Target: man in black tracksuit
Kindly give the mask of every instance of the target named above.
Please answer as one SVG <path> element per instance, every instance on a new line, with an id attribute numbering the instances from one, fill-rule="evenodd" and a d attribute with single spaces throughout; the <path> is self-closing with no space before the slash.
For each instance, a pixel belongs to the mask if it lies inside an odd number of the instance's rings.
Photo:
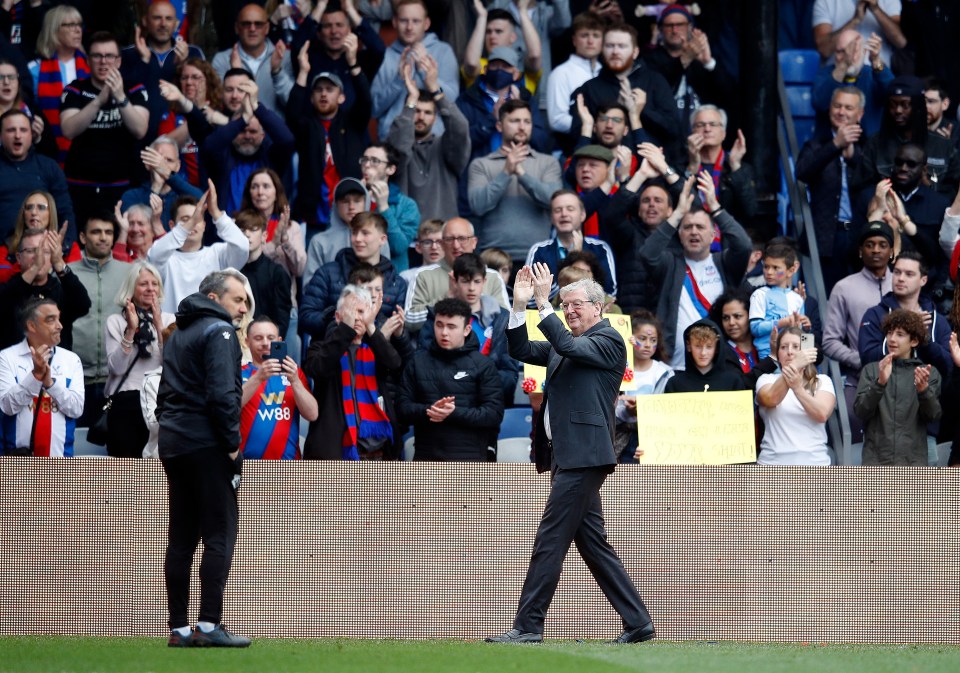
<path id="1" fill-rule="evenodd" d="M 172 647 L 197 646 L 245 647 L 251 640 L 230 633 L 222 626 L 223 595 L 232 560 L 238 520 L 237 491 L 240 479 L 240 466 L 241 350 L 234 327 L 248 310 L 243 275 L 234 270 L 212 272 L 200 283 L 200 291 L 181 300 L 177 315 L 177 329 L 165 344 L 162 377 L 159 385 L 156 415 L 160 424 L 159 453 L 167 478 L 169 490 L 169 518 L 168 541 L 164 566 L 171 634 L 168 644 Z M 205 544 L 200 569 L 201 601 L 196 631 L 190 629 L 188 615 L 190 572 L 194 554 L 201 538 Z"/>
<path id="2" fill-rule="evenodd" d="M 459 299 L 448 298 L 437 302 L 434 308 L 434 339 L 426 350 L 419 351 L 404 370 L 397 400 L 397 409 L 403 423 L 413 423 L 415 436 L 415 460 L 452 461 L 484 461 L 488 459 L 487 447 L 496 446 L 496 438 L 503 415 L 503 396 L 499 375 L 492 359 L 480 353 L 478 340 L 470 324 L 472 316 L 469 304 Z"/>

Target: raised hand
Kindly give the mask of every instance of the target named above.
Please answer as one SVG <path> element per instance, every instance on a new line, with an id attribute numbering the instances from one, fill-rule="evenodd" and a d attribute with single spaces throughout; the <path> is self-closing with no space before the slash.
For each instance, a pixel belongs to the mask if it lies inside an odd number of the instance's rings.
<path id="1" fill-rule="evenodd" d="M 888 354 L 878 362 L 878 377 L 877 382 L 881 385 L 885 385 L 891 376 L 892 372 L 893 354 Z"/>
<path id="2" fill-rule="evenodd" d="M 701 198 L 707 210 L 711 213 L 720 208 L 720 205 L 716 195 L 716 190 L 711 173 L 704 168 L 697 176 L 697 188 Z"/>
<path id="3" fill-rule="evenodd" d="M 732 147 L 728 156 L 731 171 L 734 172 L 740 169 L 742 162 L 747 150 L 745 137 L 741 129 L 737 129 L 737 138 Z"/>
<path id="4" fill-rule="evenodd" d="M 527 306 L 534 295 L 534 278 L 532 268 L 525 265 L 518 271 L 514 281 L 513 304 L 513 311 L 516 313 L 525 311 Z"/>
<path id="5" fill-rule="evenodd" d="M 306 73 L 310 73 L 310 62 L 309 57 L 310 41 L 306 41 L 298 53 L 298 60 L 299 72 Z"/>
<path id="6" fill-rule="evenodd" d="M 578 117 L 580 118 L 582 128 L 581 135 L 592 135 L 595 122 L 594 118 L 585 104 L 583 94 L 577 94 L 576 101 Z M 586 133 L 588 129 L 590 133 Z"/>
<path id="7" fill-rule="evenodd" d="M 914 381 L 915 387 L 918 393 L 922 393 L 927 390 L 929 383 L 931 369 L 931 365 L 930 365 L 916 367 L 914 371 Z"/>
<path id="8" fill-rule="evenodd" d="M 284 57 L 287 52 L 287 47 L 286 43 L 280 40 L 274 44 L 274 51 L 271 56 L 270 61 L 271 73 L 275 75 L 279 73 L 282 67 Z"/>
<path id="9" fill-rule="evenodd" d="M 147 43 L 142 30 L 139 24 L 135 25 L 134 41 L 134 45 L 139 56 L 142 62 L 149 65 L 152 55 L 152 53 Z"/>
<path id="10" fill-rule="evenodd" d="M 548 265 L 541 262 L 536 262 L 533 267 L 534 289 L 534 298 L 538 307 L 547 306 L 550 300 L 550 292 L 553 286 L 553 275 Z"/>
<path id="11" fill-rule="evenodd" d="M 695 197 L 693 190 L 697 177 L 692 175 L 685 180 L 683 188 L 676 207 L 667 220 L 670 225 L 676 230 L 683 218 L 689 211 L 693 204 Z"/>

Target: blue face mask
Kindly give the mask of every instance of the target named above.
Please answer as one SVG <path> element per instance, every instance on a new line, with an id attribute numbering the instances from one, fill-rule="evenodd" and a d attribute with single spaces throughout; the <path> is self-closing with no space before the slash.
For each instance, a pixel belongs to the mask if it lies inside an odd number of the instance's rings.
<path id="1" fill-rule="evenodd" d="M 499 91 L 511 85 L 514 81 L 513 74 L 505 70 L 497 69 L 495 70 L 488 70 L 484 76 L 488 88 Z"/>

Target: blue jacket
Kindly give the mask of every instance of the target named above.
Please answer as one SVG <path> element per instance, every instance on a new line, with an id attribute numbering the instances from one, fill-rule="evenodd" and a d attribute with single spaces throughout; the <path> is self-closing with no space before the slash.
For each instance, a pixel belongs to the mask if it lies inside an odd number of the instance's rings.
<path id="1" fill-rule="evenodd" d="M 352 248 L 345 248 L 339 252 L 333 261 L 323 265 L 313 276 L 305 288 L 298 316 L 300 331 L 317 339 L 322 339 L 327 333 L 327 329 L 334 317 L 337 301 L 347 281 L 350 272 L 359 262 Z M 407 292 L 407 283 L 399 274 L 389 259 L 381 257 L 378 267 L 383 274 L 384 293 L 380 316 L 389 317 L 397 306 L 402 306 Z"/>
<path id="2" fill-rule="evenodd" d="M 610 295 L 616 296 L 617 292 L 616 273 L 612 250 L 607 243 L 597 238 L 589 237 L 583 237 L 582 251 L 589 252 L 595 255 L 604 274 L 604 279 L 597 279 L 603 286 L 605 292 Z M 549 295 L 552 300 L 559 291 L 556 275 L 562 258 L 560 254 L 560 244 L 554 232 L 554 236 L 550 239 L 536 243 L 531 247 L 525 264 L 532 267 L 534 263 L 539 262 L 546 264 L 554 275 L 554 281 Z M 531 303 L 531 308 L 535 308 L 535 303 Z"/>
<path id="3" fill-rule="evenodd" d="M 213 131 L 203 142 L 200 148 L 201 161 L 216 186 L 221 208 L 230 214 L 238 209 L 242 198 L 242 184 L 236 189 L 232 188 L 232 175 L 243 163 L 252 166 L 248 172 L 263 167 L 273 168 L 281 177 L 286 173 L 295 149 L 295 138 L 280 116 L 265 105 L 258 105 L 254 115 L 262 125 L 265 135 L 259 150 L 252 157 L 241 157 L 233 150 L 232 141 L 247 127 L 242 118 L 235 119 Z"/>
<path id="4" fill-rule="evenodd" d="M 5 152 L 0 151 L 0 183 L 3 187 L 0 191 L 0 241 L 6 241 L 14 229 L 19 209 L 26 195 L 33 190 L 42 189 L 52 194 L 56 203 L 59 223 L 69 222 L 69 229 L 65 245 L 77 241 L 77 229 L 72 204 L 64 174 L 56 161 L 31 149 L 22 161 L 12 161 Z"/>
<path id="5" fill-rule="evenodd" d="M 947 380 L 952 373 L 953 363 L 949 347 L 949 342 L 952 331 L 946 318 L 937 312 L 932 300 L 921 294 L 919 303 L 922 310 L 931 312 L 932 316 L 927 343 L 917 347 L 917 355 L 926 364 L 932 364 L 939 372 L 943 380 Z M 891 291 L 882 297 L 881 303 L 865 311 L 860 324 L 858 343 L 859 354 L 863 365 L 880 360 L 887 355 L 886 339 L 881 330 L 882 320 L 889 312 L 901 307 Z"/>
<path id="6" fill-rule="evenodd" d="M 408 249 L 410 245 L 416 238 L 420 222 L 420 212 L 417 203 L 411 198 L 402 193 L 400 189 L 394 184 L 389 184 L 388 209 L 383 215 L 387 222 L 387 233 L 391 254 L 391 261 L 397 272 L 406 270 L 409 266 Z"/>

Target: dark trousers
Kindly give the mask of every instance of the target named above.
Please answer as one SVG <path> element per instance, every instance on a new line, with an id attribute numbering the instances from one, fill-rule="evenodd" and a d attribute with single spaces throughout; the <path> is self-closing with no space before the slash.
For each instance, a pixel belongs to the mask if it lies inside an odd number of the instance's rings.
<path id="1" fill-rule="evenodd" d="M 77 427 L 89 427 L 94 424 L 100 417 L 103 411 L 103 407 L 105 402 L 104 393 L 105 382 L 95 382 L 91 379 L 84 384 L 85 391 L 84 406 L 82 414 L 76 423 Z"/>
<path id="2" fill-rule="evenodd" d="M 201 586 L 199 620 L 219 624 L 222 618 L 224 590 L 232 561 L 238 526 L 237 487 L 239 483 L 240 463 L 232 461 L 222 449 L 206 448 L 195 452 L 162 460 L 169 487 L 169 527 L 164 569 L 169 611 L 169 625 L 171 629 L 187 626 L 191 567 L 196 549 L 201 539 L 205 545 L 199 570 Z"/>
<path id="3" fill-rule="evenodd" d="M 536 535 L 532 557 L 522 590 L 514 627 L 524 632 L 542 633 L 545 615 L 555 593 L 566 554 L 573 542 L 601 590 L 622 619 L 625 629 L 637 628 L 650 622 L 649 613 L 618 556 L 607 540 L 599 491 L 608 473 L 607 468 L 590 468 L 567 470 L 556 468 L 553 473 L 551 490 Z"/>

